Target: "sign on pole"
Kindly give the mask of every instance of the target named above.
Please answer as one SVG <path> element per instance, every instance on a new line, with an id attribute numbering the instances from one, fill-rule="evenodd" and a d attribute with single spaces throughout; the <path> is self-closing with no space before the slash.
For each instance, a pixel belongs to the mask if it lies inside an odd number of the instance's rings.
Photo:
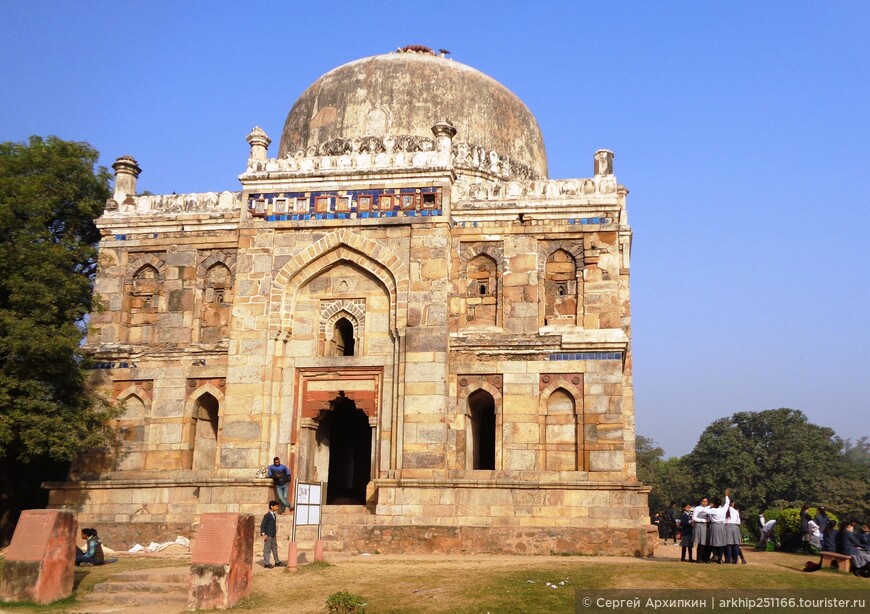
<path id="1" fill-rule="evenodd" d="M 297 526 L 317 526 L 317 539 L 321 539 L 323 495 L 323 482 L 303 482 L 296 480 L 295 505 L 293 520 L 293 530 L 292 541 L 295 541 Z"/>

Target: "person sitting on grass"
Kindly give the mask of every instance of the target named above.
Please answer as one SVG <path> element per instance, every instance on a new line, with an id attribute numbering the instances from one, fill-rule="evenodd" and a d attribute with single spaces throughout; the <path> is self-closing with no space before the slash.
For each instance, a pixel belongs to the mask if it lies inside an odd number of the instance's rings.
<path id="1" fill-rule="evenodd" d="M 86 540 L 85 550 L 76 547 L 76 552 L 75 565 L 102 565 L 104 562 L 104 555 L 100 540 L 96 530 L 92 528 L 86 528 L 81 530 L 81 538 Z"/>

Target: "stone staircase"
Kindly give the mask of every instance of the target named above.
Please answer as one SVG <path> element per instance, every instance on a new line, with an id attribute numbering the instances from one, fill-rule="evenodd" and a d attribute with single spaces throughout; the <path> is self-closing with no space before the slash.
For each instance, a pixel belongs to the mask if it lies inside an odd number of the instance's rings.
<path id="1" fill-rule="evenodd" d="M 349 546 L 348 534 L 354 530 L 373 525 L 375 515 L 364 505 L 327 505 L 323 507 L 322 530 L 321 538 L 326 552 L 344 552 Z M 310 561 L 313 556 L 314 546 L 318 529 L 314 526 L 299 526 L 297 530 L 296 538 L 300 563 Z M 293 518 L 291 513 L 278 516 L 278 534 L 279 552 L 282 559 L 286 556 L 288 543 L 291 535 Z M 262 552 L 259 542 L 255 539 L 255 561 L 260 560 Z M 258 534 L 259 529 L 257 525 L 254 532 Z"/>
<path id="2" fill-rule="evenodd" d="M 165 613 L 186 611 L 188 594 L 189 566 L 181 567 L 162 568 L 123 572 L 110 575 L 105 582 L 95 585 L 93 591 L 82 597 L 82 612 L 111 612 L 120 611 L 129 612 L 138 605 L 146 611 Z"/>

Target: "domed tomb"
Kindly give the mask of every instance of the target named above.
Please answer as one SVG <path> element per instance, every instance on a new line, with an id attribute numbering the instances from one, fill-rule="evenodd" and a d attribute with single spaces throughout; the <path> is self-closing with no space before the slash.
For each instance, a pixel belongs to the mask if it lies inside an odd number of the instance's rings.
<path id="1" fill-rule="evenodd" d="M 279 158 L 312 148 L 318 153 L 334 155 L 351 146 L 352 140 L 375 136 L 378 141 L 388 135 L 400 143 L 403 136 L 432 139 L 431 126 L 441 119 L 447 119 L 455 126 L 454 150 L 460 142 L 489 153 L 494 150 L 500 158 L 509 157 L 512 168 L 531 178 L 547 178 L 547 160 L 541 131 L 532 113 L 512 92 L 490 77 L 464 64 L 425 52 L 397 52 L 355 60 L 328 72 L 306 89 L 293 106 L 285 122 L 279 150 Z"/>

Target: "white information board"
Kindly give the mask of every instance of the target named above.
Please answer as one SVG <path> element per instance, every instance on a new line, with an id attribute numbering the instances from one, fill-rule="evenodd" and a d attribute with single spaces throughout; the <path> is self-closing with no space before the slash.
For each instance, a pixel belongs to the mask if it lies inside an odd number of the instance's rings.
<path id="1" fill-rule="evenodd" d="M 294 519 L 294 526 L 307 526 L 312 525 L 319 526 L 321 523 L 321 510 L 323 502 L 323 482 L 305 482 L 297 481 L 296 485 Z"/>

